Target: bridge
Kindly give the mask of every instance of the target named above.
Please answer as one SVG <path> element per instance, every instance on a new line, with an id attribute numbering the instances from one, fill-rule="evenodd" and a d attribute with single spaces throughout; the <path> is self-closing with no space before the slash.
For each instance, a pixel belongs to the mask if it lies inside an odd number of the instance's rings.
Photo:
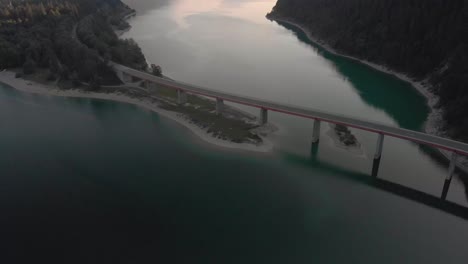
<path id="1" fill-rule="evenodd" d="M 450 164 L 441 194 L 441 199 L 445 200 L 453 177 L 459 155 L 468 156 L 468 144 L 424 133 L 363 120 L 342 115 L 333 114 L 307 108 L 287 105 L 249 97 L 236 95 L 224 92 L 217 91 L 180 82 L 158 77 L 148 73 L 129 68 L 119 64 L 112 63 L 112 65 L 122 80 L 127 83 L 131 82 L 132 76 L 144 81 L 146 87 L 152 84 L 177 90 L 178 97 L 176 101 L 180 104 L 185 104 L 187 100 L 187 93 L 205 96 L 216 100 L 216 111 L 220 114 L 223 110 L 224 102 L 230 102 L 253 107 L 260 109 L 259 123 L 264 124 L 268 122 L 268 111 L 272 111 L 314 120 L 314 125 L 312 133 L 312 144 L 318 143 L 319 139 L 321 122 L 324 122 L 341 125 L 375 133 L 377 136 L 377 141 L 371 173 L 372 177 L 377 177 L 384 144 L 384 137 L 387 136 L 401 139 L 429 146 L 435 148 L 451 152 Z"/>

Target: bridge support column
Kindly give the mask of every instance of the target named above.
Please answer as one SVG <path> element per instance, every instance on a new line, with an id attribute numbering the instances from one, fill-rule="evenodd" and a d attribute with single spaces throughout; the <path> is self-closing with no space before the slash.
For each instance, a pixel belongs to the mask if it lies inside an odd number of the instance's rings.
<path id="1" fill-rule="evenodd" d="M 263 108 L 261 108 L 260 111 L 260 115 L 259 124 L 262 125 L 266 124 L 268 121 L 268 110 Z"/>
<path id="2" fill-rule="evenodd" d="M 219 98 L 217 98 L 216 101 L 216 113 L 217 115 L 221 115 L 223 111 L 224 107 L 224 100 Z"/>
<path id="3" fill-rule="evenodd" d="M 444 183 L 441 199 L 444 200 L 446 199 L 451 182 L 453 175 L 455 171 L 457 158 L 457 153 L 453 152 L 451 156 L 450 164 L 448 169 L 448 173 Z"/>
<path id="4" fill-rule="evenodd" d="M 187 94 L 182 90 L 177 90 L 177 95 L 178 95 L 177 99 L 177 103 L 181 105 L 185 104 L 186 102 L 187 104 Z"/>
<path id="5" fill-rule="evenodd" d="M 315 144 L 319 142 L 321 126 L 321 121 L 319 120 L 314 120 L 313 132 L 312 139 L 312 144 Z"/>
<path id="6" fill-rule="evenodd" d="M 317 155 L 318 157 L 319 144 L 316 144 L 312 143 L 311 146 L 310 152 L 311 156 L 310 156 L 312 161 L 316 161 Z"/>
<path id="7" fill-rule="evenodd" d="M 372 169 L 372 177 L 376 178 L 377 177 L 380 164 L 383 147 L 384 137 L 384 135 L 379 133 L 378 136 L 377 142 L 376 149 L 374 156 L 373 164 Z"/>
<path id="8" fill-rule="evenodd" d="M 149 81 L 143 80 L 143 87 L 148 90 L 150 90 L 151 83 Z"/>

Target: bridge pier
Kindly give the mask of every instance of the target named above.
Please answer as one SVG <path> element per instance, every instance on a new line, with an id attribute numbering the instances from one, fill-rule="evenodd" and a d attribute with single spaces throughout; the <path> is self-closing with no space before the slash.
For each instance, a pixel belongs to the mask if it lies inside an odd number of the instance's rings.
<path id="1" fill-rule="evenodd" d="M 312 161 L 316 161 L 317 155 L 318 157 L 319 144 L 316 144 L 312 143 L 311 145 L 310 152 L 311 156 L 310 156 Z"/>
<path id="2" fill-rule="evenodd" d="M 187 104 L 187 94 L 182 90 L 177 90 L 177 103 L 181 105 L 185 104 L 186 102 Z"/>
<path id="3" fill-rule="evenodd" d="M 143 87 L 148 90 L 150 89 L 151 83 L 148 81 L 147 80 L 143 80 Z"/>
<path id="4" fill-rule="evenodd" d="M 321 121 L 316 119 L 314 121 L 313 131 L 312 140 L 312 144 L 315 144 L 319 142 L 321 126 Z"/>
<path id="5" fill-rule="evenodd" d="M 263 108 L 261 108 L 260 111 L 260 115 L 259 124 L 262 125 L 266 124 L 268 121 L 268 110 Z"/>
<path id="6" fill-rule="evenodd" d="M 444 183 L 443 189 L 441 197 L 442 200 L 446 200 L 446 199 L 453 175 L 455 171 L 456 166 L 456 162 L 458 157 L 457 153 L 453 152 L 452 153 L 450 163 L 448 170 L 448 173 Z"/>
<path id="7" fill-rule="evenodd" d="M 224 107 L 224 100 L 219 98 L 216 98 L 216 113 L 217 115 L 221 115 L 223 111 Z"/>
<path id="8" fill-rule="evenodd" d="M 377 177 L 381 159 L 382 151 L 383 149 L 384 135 L 380 133 L 379 132 L 377 141 L 376 150 L 374 156 L 373 164 L 372 169 L 372 177 L 376 178 Z"/>

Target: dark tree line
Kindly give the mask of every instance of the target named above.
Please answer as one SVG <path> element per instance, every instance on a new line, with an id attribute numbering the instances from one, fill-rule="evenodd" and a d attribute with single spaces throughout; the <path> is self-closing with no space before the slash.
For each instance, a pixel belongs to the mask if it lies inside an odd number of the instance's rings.
<path id="1" fill-rule="evenodd" d="M 318 38 L 326 42 L 334 48 L 347 54 L 387 66 L 392 69 L 407 73 L 418 80 L 429 78 L 435 93 L 440 96 L 440 105 L 443 109 L 447 129 L 452 137 L 461 140 L 468 141 L 468 0 L 309 0 L 279 0 L 269 17 L 281 17 L 291 19 L 307 27 Z"/>
<path id="2" fill-rule="evenodd" d="M 132 10 L 118 0 L 34 0 L 14 1 L 0 0 L 0 68 L 13 68 L 22 67 L 24 75 L 33 73 L 39 68 L 49 70 L 49 80 L 54 80 L 58 78 L 62 80 L 69 80 L 77 84 L 81 82 L 89 83 L 91 87 L 97 87 L 101 84 L 118 84 L 119 81 L 112 69 L 107 64 L 107 60 L 113 60 L 131 67 L 142 69 L 146 68 L 146 61 L 137 44 L 130 40 L 119 40 L 112 29 L 126 24 L 122 18 Z M 83 44 L 79 35 L 86 40 Z M 79 29 L 81 34 L 76 34 Z"/>
<path id="3" fill-rule="evenodd" d="M 115 34 L 111 24 L 108 21 L 107 16 L 103 16 L 102 14 L 93 14 L 84 18 L 78 23 L 77 30 L 77 36 L 81 42 L 87 45 L 88 47 L 98 51 L 99 55 L 105 58 L 130 67 L 141 70 L 147 70 L 147 65 L 146 60 L 141 50 L 137 44 L 133 39 L 119 39 L 117 35 Z"/>

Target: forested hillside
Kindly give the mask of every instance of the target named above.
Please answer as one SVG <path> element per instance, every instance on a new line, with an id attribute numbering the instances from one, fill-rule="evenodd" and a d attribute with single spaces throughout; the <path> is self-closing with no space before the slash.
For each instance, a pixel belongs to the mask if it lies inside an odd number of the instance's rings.
<path id="1" fill-rule="evenodd" d="M 440 98 L 440 106 L 444 111 L 445 125 L 450 136 L 460 140 L 468 141 L 468 0 L 309 0 L 279 0 L 268 18 L 285 18 L 298 23 L 309 29 L 315 37 L 325 42 L 340 52 L 386 66 L 394 70 L 406 73 L 419 80 L 429 78 L 433 90 Z"/>
<path id="2" fill-rule="evenodd" d="M 118 0 L 24 0 L 20 1 L 0 0 L 0 68 L 22 68 L 24 74 L 31 74 L 40 69 L 47 69 L 49 73 L 49 80 L 69 80 L 75 83 L 84 82 L 95 88 L 102 84 L 115 84 L 120 82 L 113 71 L 107 64 L 107 60 L 113 60 L 129 66 L 141 69 L 146 68 L 146 61 L 138 46 L 132 41 L 118 39 L 113 29 L 120 29 L 127 26 L 123 17 L 133 11 Z"/>

